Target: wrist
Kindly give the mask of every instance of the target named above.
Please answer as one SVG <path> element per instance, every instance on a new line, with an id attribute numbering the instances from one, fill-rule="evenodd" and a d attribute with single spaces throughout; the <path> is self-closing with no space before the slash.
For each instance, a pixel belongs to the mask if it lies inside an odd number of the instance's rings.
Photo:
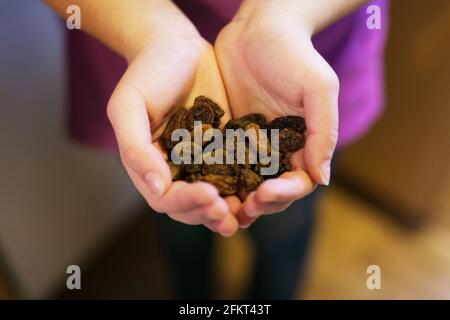
<path id="1" fill-rule="evenodd" d="M 174 50 L 186 49 L 181 45 L 188 46 L 194 46 L 202 41 L 202 38 L 198 31 L 188 18 L 184 16 L 181 12 L 158 12 L 155 17 L 149 17 L 146 24 L 140 24 L 137 30 L 131 30 L 122 43 L 121 49 L 121 53 L 129 63 L 137 57 L 143 51 L 159 42 L 173 42 Z"/>
<path id="2" fill-rule="evenodd" d="M 327 0 L 245 0 L 242 6 L 242 16 L 247 16 L 252 12 L 259 12 L 267 15 L 271 15 L 299 24 L 301 28 L 312 35 L 320 31 L 340 18 L 351 12 L 369 0 L 335 0 L 331 1 Z"/>
<path id="3" fill-rule="evenodd" d="M 136 37 L 125 43 L 124 47 L 121 53 L 128 63 L 130 63 L 138 56 L 150 48 L 157 46 L 160 42 L 162 46 L 170 43 L 174 50 L 194 50 L 200 46 L 198 45 L 205 41 L 195 29 L 191 32 L 187 32 L 187 29 L 181 30 L 177 30 L 176 28 L 170 29 L 157 29 L 153 28 L 146 33 L 142 33 L 139 37 Z"/>
<path id="4" fill-rule="evenodd" d="M 309 37 L 312 37 L 316 29 L 316 24 L 314 20 L 309 17 L 302 0 L 244 0 L 244 1 L 235 18 L 235 20 L 240 20 L 250 22 L 253 24 L 262 24 L 262 27 L 266 27 L 273 23 L 280 24 L 289 24 L 297 29 Z"/>

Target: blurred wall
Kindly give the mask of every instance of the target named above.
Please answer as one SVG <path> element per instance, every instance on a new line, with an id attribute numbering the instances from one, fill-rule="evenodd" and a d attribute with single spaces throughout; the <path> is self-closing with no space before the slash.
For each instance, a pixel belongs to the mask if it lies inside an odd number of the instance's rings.
<path id="1" fill-rule="evenodd" d="M 374 200 L 390 209 L 408 223 L 425 222 L 428 218 L 440 219 L 450 226 L 450 137 L 449 130 L 450 108 L 450 47 L 449 35 L 450 25 L 450 1 L 446 0 L 420 1 L 396 0 L 391 2 L 391 25 L 386 57 L 386 70 L 387 102 L 384 116 L 371 132 L 359 142 L 342 153 L 340 159 L 340 177 L 354 187 L 353 190 L 362 190 Z"/>
<path id="2" fill-rule="evenodd" d="M 99 153 L 70 143 L 66 138 L 64 128 L 65 90 L 65 72 L 63 48 L 62 26 L 55 16 L 38 0 L 0 0 L 0 183 L 0 252 L 3 270 L 7 267 L 9 280 L 16 280 L 16 288 L 20 297 L 32 298 L 45 297 L 56 287 L 65 285 L 66 267 L 71 264 L 81 264 L 106 237 L 132 217 L 132 210 L 139 202 L 138 197 L 122 169 L 117 156 Z"/>

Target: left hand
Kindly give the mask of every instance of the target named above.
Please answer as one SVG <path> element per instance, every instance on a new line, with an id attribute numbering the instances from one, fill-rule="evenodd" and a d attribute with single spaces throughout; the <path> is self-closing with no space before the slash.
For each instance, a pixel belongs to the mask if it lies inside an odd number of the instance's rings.
<path id="1" fill-rule="evenodd" d="M 287 115 L 299 115 L 305 118 L 307 125 L 307 142 L 305 148 L 295 153 L 291 159 L 293 171 L 284 174 L 278 178 L 265 181 L 257 190 L 247 195 L 238 215 L 241 227 L 246 227 L 256 220 L 258 216 L 283 211 L 294 201 L 304 197 L 313 191 L 317 184 L 328 185 L 330 177 L 330 164 L 337 141 L 338 131 L 338 101 L 339 81 L 333 70 L 314 48 L 311 41 L 313 27 L 287 11 L 275 6 L 276 1 L 261 2 L 248 0 L 243 5 L 232 22 L 222 30 L 215 45 L 217 57 L 226 88 L 233 117 L 238 118 L 250 113 L 263 113 L 269 121 L 276 117 Z"/>

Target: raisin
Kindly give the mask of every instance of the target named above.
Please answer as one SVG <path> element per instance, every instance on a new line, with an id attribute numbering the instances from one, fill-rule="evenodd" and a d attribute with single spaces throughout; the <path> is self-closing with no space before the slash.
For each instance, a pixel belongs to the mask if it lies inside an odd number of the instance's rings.
<path id="1" fill-rule="evenodd" d="M 254 124 L 258 125 L 261 129 L 267 129 L 269 126 L 265 118 L 262 114 L 253 113 L 236 120 L 229 120 L 225 127 L 227 129 L 233 129 L 235 130 L 240 128 L 245 130 L 246 126 L 250 124 Z"/>
<path id="2" fill-rule="evenodd" d="M 205 96 L 199 96 L 195 99 L 194 104 L 194 106 L 207 106 L 209 107 L 213 110 L 215 119 L 219 119 L 223 117 L 225 113 L 224 111 L 217 103 Z"/>
<path id="3" fill-rule="evenodd" d="M 201 174 L 202 170 L 202 165 L 200 164 L 184 164 L 183 167 L 184 172 L 189 175 L 196 174 Z"/>
<path id="4" fill-rule="evenodd" d="M 191 108 L 187 116 L 187 125 L 189 130 L 192 130 L 194 127 L 194 122 L 197 121 L 201 121 L 203 125 L 208 124 L 213 125 L 215 119 L 214 116 L 214 112 L 212 108 L 210 106 L 206 105 L 198 105 Z"/>
<path id="5" fill-rule="evenodd" d="M 213 124 L 212 123 L 213 128 L 217 128 L 216 129 L 220 127 L 221 123 L 220 119 L 214 119 Z"/>
<path id="6" fill-rule="evenodd" d="M 269 127 L 269 125 L 264 115 L 258 113 L 254 113 L 245 116 L 240 119 L 239 118 L 239 122 L 244 129 L 245 127 L 245 126 L 251 123 L 256 124 L 262 129 L 265 129 Z"/>
<path id="7" fill-rule="evenodd" d="M 288 152 L 293 152 L 299 150 L 303 148 L 305 144 L 305 139 L 303 134 L 293 129 L 287 128 L 286 129 L 282 129 L 279 133 L 279 151 L 283 153 Z"/>
<path id="8" fill-rule="evenodd" d="M 240 173 L 240 181 L 242 185 L 248 193 L 249 192 L 253 191 L 263 182 L 263 178 L 259 175 L 253 171 L 249 169 L 243 168 Z"/>
<path id="9" fill-rule="evenodd" d="M 163 147 L 168 151 L 172 149 L 178 142 L 171 140 L 172 134 L 176 129 L 185 128 L 187 127 L 186 119 L 189 112 L 187 109 L 183 107 L 178 110 L 169 120 L 160 138 L 160 141 Z"/>
<path id="10" fill-rule="evenodd" d="M 276 178 L 283 174 L 283 173 L 288 172 L 292 170 L 292 167 L 290 162 L 289 157 L 285 156 L 280 160 L 278 172 L 274 175 L 269 178 Z"/>
<path id="11" fill-rule="evenodd" d="M 176 156 L 178 161 L 185 163 L 185 158 L 184 151 L 188 152 L 190 153 L 186 155 L 186 158 L 190 155 L 189 163 L 193 163 L 196 158 L 196 154 L 199 158 L 202 154 L 202 146 L 201 146 L 197 144 L 193 141 L 181 141 L 176 144 L 172 149 L 170 153 L 171 156 Z M 172 161 L 174 160 L 173 158 Z"/>
<path id="12" fill-rule="evenodd" d="M 249 123 L 245 126 L 245 130 L 255 130 L 257 134 L 258 133 L 260 129 L 260 126 L 258 124 L 254 123 Z"/>
<path id="13" fill-rule="evenodd" d="M 225 128 L 226 129 L 232 129 L 234 130 L 239 128 L 237 124 L 236 125 L 234 120 L 230 120 L 226 123 Z"/>
<path id="14" fill-rule="evenodd" d="M 199 181 L 201 176 L 200 174 L 191 174 L 186 176 L 185 181 L 190 183 Z"/>
<path id="15" fill-rule="evenodd" d="M 224 175 L 233 175 L 234 172 L 233 172 L 232 168 L 224 164 L 213 164 L 209 165 L 207 164 L 203 164 L 202 167 L 202 174 L 205 175 L 211 174 Z"/>
<path id="16" fill-rule="evenodd" d="M 251 159 L 250 156 L 250 149 L 247 147 L 249 146 L 245 146 L 244 152 L 242 154 L 242 148 L 235 148 L 235 158 L 234 158 L 237 163 L 246 168 L 251 168 L 251 166 L 255 163 L 252 163 L 254 159 Z M 244 163 L 241 163 L 243 159 Z"/>
<path id="17" fill-rule="evenodd" d="M 304 147 L 306 138 L 304 134 L 306 127 L 305 121 L 302 117 L 294 116 L 288 116 L 276 118 L 269 124 L 262 114 L 253 113 L 239 119 L 229 120 L 224 129 L 232 129 L 255 130 L 256 136 L 247 134 L 245 138 L 245 149 L 237 148 L 237 140 L 234 141 L 234 153 L 231 154 L 235 161 L 233 164 L 185 164 L 177 165 L 170 161 L 168 163 L 173 180 L 183 180 L 189 182 L 203 181 L 212 184 L 218 189 L 221 196 L 228 196 L 236 194 L 242 189 L 248 192 L 256 190 L 261 183 L 267 179 L 275 178 L 286 172 L 291 171 L 290 156 L 296 151 Z M 219 105 L 205 96 L 200 96 L 195 99 L 192 109 L 181 108 L 170 118 L 160 138 L 160 142 L 169 155 L 174 151 L 181 156 L 185 148 L 191 148 L 191 161 L 195 160 L 195 152 L 204 152 L 206 147 L 215 141 L 202 141 L 202 145 L 195 145 L 193 130 L 195 121 L 202 121 L 202 133 L 211 128 L 219 128 L 221 119 L 225 113 Z M 273 162 L 263 165 L 258 157 L 262 155 L 270 156 L 272 161 L 279 159 L 278 171 L 271 175 L 262 175 L 262 169 L 271 166 Z M 173 131 L 180 128 L 191 130 L 191 141 L 172 142 L 171 138 Z M 272 129 L 279 129 L 279 150 L 270 150 L 274 141 L 270 141 Z M 236 163 L 238 153 L 243 151 L 245 159 L 244 163 Z M 216 160 L 214 148 L 209 154 L 203 154 L 204 158 L 208 157 Z M 217 159 L 227 161 L 228 151 L 224 142 L 223 159 Z M 257 152 L 257 156 L 250 159 L 251 152 Z M 267 151 L 261 154 L 261 150 Z M 223 142 L 227 141 L 225 136 Z"/>
<path id="18" fill-rule="evenodd" d="M 169 168 L 171 172 L 172 180 L 174 181 L 179 180 L 183 178 L 184 172 L 183 168 L 181 165 L 177 165 L 171 162 L 168 162 Z"/>
<path id="19" fill-rule="evenodd" d="M 290 128 L 288 129 L 293 129 L 303 134 L 306 129 L 306 124 L 305 119 L 299 116 L 283 116 L 285 117 L 280 117 L 273 120 L 270 124 L 270 128 L 273 129 L 278 129 L 280 130 Z"/>
<path id="20" fill-rule="evenodd" d="M 235 194 L 239 191 L 239 179 L 238 177 L 226 175 L 209 174 L 201 177 L 200 175 L 199 180 L 210 183 L 218 189 L 221 196 L 229 196 Z"/>
<path id="21" fill-rule="evenodd" d="M 203 136 L 206 131 L 210 129 L 213 129 L 213 126 L 210 124 L 202 124 L 201 126 L 202 144 L 204 146 L 209 143 L 209 141 L 205 141 L 203 140 Z M 195 128 L 193 128 L 190 133 L 192 138 L 194 138 Z"/>

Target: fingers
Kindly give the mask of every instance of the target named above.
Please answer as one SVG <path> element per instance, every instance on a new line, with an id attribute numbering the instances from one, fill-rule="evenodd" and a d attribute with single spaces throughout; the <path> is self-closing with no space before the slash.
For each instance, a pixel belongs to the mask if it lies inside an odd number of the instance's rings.
<path id="1" fill-rule="evenodd" d="M 238 230 L 239 226 L 239 224 L 235 216 L 228 214 L 223 220 L 206 223 L 205 226 L 212 231 L 220 234 L 223 236 L 228 237 L 232 235 Z"/>
<path id="2" fill-rule="evenodd" d="M 257 192 L 250 194 L 244 203 L 241 209 L 246 216 L 250 218 L 256 218 L 261 215 L 271 214 L 280 212 L 286 209 L 290 205 L 292 201 L 274 202 L 263 202 L 258 199 Z"/>
<path id="3" fill-rule="evenodd" d="M 238 197 L 234 196 L 229 196 L 231 197 L 224 198 L 230 211 L 230 214 L 226 215 L 225 218 L 219 221 L 213 221 L 205 224 L 205 226 L 211 230 L 211 231 L 216 232 L 224 236 L 228 237 L 235 233 L 239 229 L 239 224 L 236 216 L 241 206 L 241 202 Z"/>
<path id="4" fill-rule="evenodd" d="M 245 229 L 249 227 L 256 221 L 258 217 L 250 217 L 242 210 L 240 210 L 237 215 L 236 217 L 239 223 L 239 227 L 243 229 Z"/>
<path id="5" fill-rule="evenodd" d="M 257 190 L 249 194 L 238 213 L 237 218 L 241 227 L 245 228 L 252 224 L 259 216 L 281 212 L 290 206 L 293 201 L 300 199 L 310 194 L 315 188 L 316 184 L 305 171 L 298 169 L 298 170 L 285 173 L 279 178 L 267 180 L 260 185 Z"/>
<path id="6" fill-rule="evenodd" d="M 315 183 L 305 171 L 301 170 L 297 170 L 295 171 L 287 172 L 280 176 L 279 178 L 266 180 L 256 191 L 256 198 L 262 203 L 291 202 L 304 197 L 311 193 L 315 187 Z"/>
<path id="7" fill-rule="evenodd" d="M 261 215 L 265 215 L 274 213 L 278 213 L 284 211 L 293 202 L 278 202 L 264 203 L 258 200 L 256 193 L 251 193 L 246 200 L 242 207 L 237 216 L 238 221 L 241 228 L 247 228 L 257 220 Z"/>
<path id="8" fill-rule="evenodd" d="M 242 204 L 240 200 L 237 196 L 228 196 L 230 197 L 226 197 L 225 200 L 227 203 L 231 213 L 235 216 L 236 216 L 241 207 Z"/>
<path id="9" fill-rule="evenodd" d="M 316 66 L 314 72 L 313 78 L 305 88 L 304 97 L 305 117 L 308 129 L 305 150 L 305 160 L 308 171 L 314 180 L 318 183 L 324 185 L 328 185 L 330 180 L 330 171 L 331 160 L 337 143 L 338 135 L 338 103 L 339 81 L 336 75 L 332 69 L 320 55 L 314 50 L 310 58 L 312 65 Z"/>
<path id="10" fill-rule="evenodd" d="M 150 194 L 150 199 L 154 208 L 156 211 L 170 214 L 189 211 L 202 206 L 208 205 L 221 200 L 215 187 L 206 183 L 196 183 L 190 184 L 180 181 L 178 181 L 173 183 L 164 196 L 158 199 L 154 198 Z M 227 207 L 225 211 L 229 211 Z"/>
<path id="11" fill-rule="evenodd" d="M 228 206 L 225 200 L 221 198 L 219 198 L 214 201 L 208 204 L 202 205 L 189 210 L 170 213 L 168 215 L 173 219 L 180 222 L 191 225 L 195 225 L 204 224 L 221 221 L 228 215 L 230 214 Z"/>
<path id="12" fill-rule="evenodd" d="M 144 99 L 137 89 L 125 82 L 121 82 L 116 88 L 108 104 L 108 116 L 112 124 L 117 140 L 122 161 L 124 165 L 134 172 L 145 182 L 147 187 L 155 197 L 161 197 L 164 193 L 171 183 L 171 178 L 170 171 L 162 155 L 152 143 L 150 127 L 145 103 Z"/>
<path id="13" fill-rule="evenodd" d="M 188 224 L 203 224 L 212 231 L 220 234 L 224 236 L 230 236 L 236 232 L 239 226 L 235 215 L 240 206 L 240 201 L 235 197 L 229 197 L 225 199 L 220 198 L 216 201 L 210 204 L 185 212 L 170 215 L 172 219 Z"/>
<path id="14" fill-rule="evenodd" d="M 216 188 L 207 183 L 199 182 L 192 184 L 180 181 L 174 182 L 163 197 L 155 199 L 138 175 L 132 171 L 129 171 L 130 176 L 135 185 L 154 210 L 161 213 L 168 213 L 169 217 L 179 222 L 191 225 L 196 225 L 203 224 L 211 230 L 225 236 L 229 236 L 235 233 L 238 229 L 239 225 L 235 216 L 240 207 L 240 200 L 236 197 L 229 197 L 225 199 L 220 197 Z"/>

